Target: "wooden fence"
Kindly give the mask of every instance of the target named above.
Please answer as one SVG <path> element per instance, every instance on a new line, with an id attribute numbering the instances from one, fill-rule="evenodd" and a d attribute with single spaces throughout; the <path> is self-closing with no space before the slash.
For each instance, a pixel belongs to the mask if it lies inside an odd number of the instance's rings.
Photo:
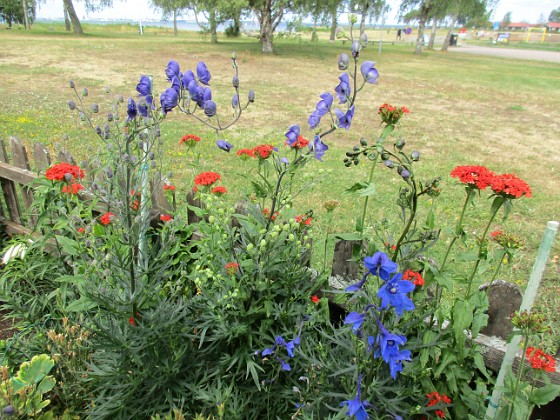
<path id="1" fill-rule="evenodd" d="M 34 222 L 33 218 L 28 216 L 26 212 L 32 204 L 33 194 L 30 184 L 53 162 L 46 147 L 40 143 L 35 143 L 33 147 L 34 166 L 31 166 L 26 148 L 20 140 L 10 136 L 11 163 L 9 160 L 5 142 L 0 138 L 0 182 L 2 189 L 2 197 L 0 201 L 0 218 L 6 234 L 30 234 Z M 518 286 L 502 281 L 496 281 L 487 286 L 489 301 L 489 325 L 483 329 L 476 342 L 482 346 L 485 363 L 490 370 L 499 371 L 505 352 L 506 340 L 513 327 L 508 317 L 521 306 L 522 293 Z M 358 265 L 351 261 L 353 247 L 362 245 L 359 241 L 338 240 L 335 245 L 331 275 L 329 281 L 332 288 L 341 288 L 361 277 Z M 161 184 L 152 182 L 151 186 L 153 207 L 166 213 L 172 207 L 163 194 Z M 549 377 L 553 383 L 560 384 L 560 348 L 557 354 L 556 372 L 549 372 Z M 71 154 L 64 150 L 59 152 L 56 161 L 77 164 Z M 200 201 L 189 195 L 188 200 L 190 204 L 201 207 Z M 189 224 L 200 220 L 193 212 L 189 212 Z M 514 363 L 513 368 L 517 372 L 521 359 L 519 354 Z"/>

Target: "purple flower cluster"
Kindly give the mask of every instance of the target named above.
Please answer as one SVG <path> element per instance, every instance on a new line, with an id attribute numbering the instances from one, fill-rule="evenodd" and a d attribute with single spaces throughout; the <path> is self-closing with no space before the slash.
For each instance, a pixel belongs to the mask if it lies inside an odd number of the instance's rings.
<path id="1" fill-rule="evenodd" d="M 300 337 L 301 333 L 301 328 L 300 331 L 295 339 L 288 342 L 285 341 L 281 335 L 276 336 L 275 343 L 272 347 L 264 349 L 260 354 L 263 357 L 274 355 L 281 365 L 283 371 L 291 371 L 291 366 L 277 355 L 278 348 L 284 347 L 286 351 L 289 358 L 292 358 L 294 355 L 295 348 L 300 346 L 301 341 Z"/>

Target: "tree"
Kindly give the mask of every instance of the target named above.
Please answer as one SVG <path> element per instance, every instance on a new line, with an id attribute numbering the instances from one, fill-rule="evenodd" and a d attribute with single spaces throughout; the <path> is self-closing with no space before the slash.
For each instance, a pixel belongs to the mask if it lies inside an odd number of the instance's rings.
<path id="1" fill-rule="evenodd" d="M 364 33 L 365 29 L 365 23 L 368 17 L 372 21 L 376 20 L 385 14 L 390 10 L 390 7 L 385 0 L 350 0 L 350 8 L 352 12 L 360 16 L 360 35 Z"/>
<path id="2" fill-rule="evenodd" d="M 456 23 L 465 23 L 469 19 L 478 19 L 483 16 L 485 16 L 487 21 L 491 12 L 488 9 L 488 4 L 486 0 L 453 0 L 448 2 L 447 14 L 451 19 L 451 23 L 442 47 L 442 51 L 447 51 L 453 30 Z"/>
<path id="3" fill-rule="evenodd" d="M 234 20 L 234 26 L 240 27 L 240 17 L 244 9 L 248 8 L 248 4 L 247 0 L 192 0 L 190 7 L 195 13 L 195 17 L 200 13 L 205 17 L 208 23 L 207 26 L 200 23 L 197 18 L 197 23 L 201 26 L 203 30 L 210 32 L 212 43 L 217 43 L 217 26 L 229 20 Z"/>
<path id="4" fill-rule="evenodd" d="M 504 16 L 501 22 L 501 27 L 506 27 L 510 25 L 512 20 L 511 18 L 512 14 L 511 10 L 510 12 L 509 10 Z"/>
<path id="5" fill-rule="evenodd" d="M 549 22 L 560 22 L 560 7 L 551 11 L 549 16 L 548 18 Z"/>
<path id="6" fill-rule="evenodd" d="M 64 9 L 65 17 L 68 16 L 73 28 L 75 34 L 81 35 L 84 33 L 81 24 L 74 7 L 72 0 L 63 0 L 63 5 Z M 85 6 L 87 11 L 95 11 L 103 9 L 103 8 L 112 6 L 114 0 L 85 0 Z"/>
<path id="7" fill-rule="evenodd" d="M 4 21 L 8 24 L 8 28 L 11 28 L 14 23 L 24 25 L 26 29 L 29 29 L 31 24 L 34 20 L 35 16 L 35 1 L 27 0 L 0 0 L 0 15 Z"/>
<path id="8" fill-rule="evenodd" d="M 259 37 L 262 47 L 262 53 L 273 53 L 273 35 L 276 28 L 283 18 L 286 12 L 298 13 L 307 2 L 304 0 L 249 0 L 249 6 L 256 16 L 259 23 Z"/>
<path id="9" fill-rule="evenodd" d="M 166 20 L 169 16 L 173 16 L 173 21 L 174 35 L 178 36 L 177 17 L 188 7 L 190 7 L 192 2 L 188 0 L 150 0 L 153 7 L 162 10 L 162 19 Z"/>
<path id="10" fill-rule="evenodd" d="M 426 24 L 429 19 L 436 0 L 402 0 L 399 13 L 404 14 L 408 11 L 408 16 L 413 16 L 417 17 L 419 25 L 414 55 L 421 55 L 424 37 L 424 32 Z"/>

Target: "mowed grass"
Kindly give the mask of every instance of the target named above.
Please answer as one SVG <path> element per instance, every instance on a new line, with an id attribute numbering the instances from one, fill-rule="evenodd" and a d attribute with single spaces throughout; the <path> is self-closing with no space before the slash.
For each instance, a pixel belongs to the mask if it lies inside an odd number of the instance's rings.
<path id="1" fill-rule="evenodd" d="M 364 137 L 373 142 L 381 131 L 376 109 L 382 104 L 405 105 L 412 111 L 403 119 L 397 135 L 407 141 L 407 151 L 419 150 L 422 154 L 415 173 L 425 179 L 441 175 L 443 190 L 435 205 L 438 223 L 442 228 L 442 243 L 433 251 L 436 256 L 445 246 L 464 198 L 464 189 L 448 175 L 456 165 L 484 165 L 497 173 L 513 173 L 532 185 L 533 198 L 515 200 L 513 212 L 503 225 L 498 219 L 494 227 L 522 236 L 526 246 L 500 276 L 525 287 L 547 222 L 560 219 L 560 153 L 560 69 L 557 63 L 517 60 L 426 51 L 421 57 L 413 56 L 413 46 L 384 44 L 381 54 L 377 43 L 362 51 L 362 60 L 375 60 L 380 74 L 378 85 L 368 85 L 360 94 L 350 132 L 340 130 L 324 139 L 330 148 L 324 163 L 314 162 L 296 180 L 302 187 L 310 179 L 317 180 L 300 193 L 295 204 L 300 211 L 315 210 L 314 240 L 320 250 L 326 228 L 323 202 L 332 199 L 341 201 L 331 230 L 335 233 L 351 232 L 363 202 L 344 191 L 356 181 L 365 180 L 369 167 L 365 163 L 348 169 L 342 164 L 343 154 Z M 322 38 L 317 44 L 304 37 L 298 40 L 275 39 L 276 55 L 262 56 L 257 40 L 245 37 L 233 40 L 223 38 L 214 46 L 196 33 L 181 32 L 176 38 L 169 29 L 148 28 L 141 37 L 135 26 L 86 26 L 87 36 L 79 37 L 65 33 L 60 26 L 36 25 L 32 31 L 2 31 L 0 57 L 0 93 L 3 105 L 0 114 L 0 138 L 17 137 L 29 146 L 40 141 L 53 150 L 68 149 L 79 160 L 88 158 L 101 144 L 65 105 L 73 97 L 67 81 L 74 80 L 79 88 L 88 87 L 90 94 L 86 101 L 100 103 L 100 126 L 115 95 L 136 96 L 135 87 L 140 74 L 152 74 L 158 93 L 168 87 L 163 69 L 171 58 L 179 62 L 182 70 L 195 69 L 197 61 L 205 61 L 212 74 L 211 86 L 223 121 L 230 113 L 232 71 L 229 56 L 236 51 L 243 94 L 254 88 L 257 100 L 232 129 L 221 135 L 235 145 L 235 150 L 270 142 L 283 150 L 284 134 L 290 125 L 299 124 L 307 138 L 313 138 L 306 121 L 323 91 L 332 92 L 338 83 L 337 55 L 350 47 L 339 42 L 331 44 Z M 192 176 L 203 169 L 222 172 L 224 185 L 232 192 L 231 199 L 250 193 L 247 174 L 255 173 L 256 162 L 242 162 L 232 154 L 227 154 L 215 148 L 215 133 L 193 120 L 173 112 L 162 125 L 165 170 L 173 172 L 173 181 L 183 196 L 191 186 Z M 560 247 L 557 240 L 546 268 L 537 305 L 545 310 L 555 330 L 554 340 L 558 346 L 560 326 Z M 404 185 L 394 173 L 379 167 L 376 173 L 377 196 L 370 200 L 369 225 L 386 218 L 397 221 L 397 190 Z M 490 201 L 485 193 L 467 213 L 466 224 L 469 235 L 479 234 L 488 216 Z M 200 150 L 200 165 L 193 168 L 191 156 L 177 146 L 181 136 L 187 133 L 199 134 L 204 140 Z M 322 268 L 322 252 L 315 253 L 313 263 Z M 379 33 L 370 33 L 370 39 L 379 39 Z"/>

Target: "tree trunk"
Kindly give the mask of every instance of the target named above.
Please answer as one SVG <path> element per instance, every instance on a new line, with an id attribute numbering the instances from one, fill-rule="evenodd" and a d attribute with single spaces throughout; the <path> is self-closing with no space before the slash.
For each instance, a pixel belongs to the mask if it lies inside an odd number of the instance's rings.
<path id="1" fill-rule="evenodd" d="M 441 51 L 442 51 L 446 52 L 448 49 L 452 33 L 456 23 L 456 18 L 453 18 L 451 25 L 445 38 L 442 46 Z"/>
<path id="2" fill-rule="evenodd" d="M 63 0 L 65 7 L 67 11 L 73 27 L 74 31 L 75 34 L 82 35 L 84 33 L 80 22 L 73 5 L 72 0 Z"/>
<path id="3" fill-rule="evenodd" d="M 23 10 L 23 14 L 25 29 L 30 29 L 29 18 L 28 14 L 28 10 L 26 2 L 26 0 L 21 0 L 21 5 Z"/>
<path id="4" fill-rule="evenodd" d="M 430 10 L 430 4 L 429 0 L 422 5 L 420 12 L 419 21 L 418 35 L 417 37 L 415 50 L 414 55 L 421 55 L 422 51 L 424 36 L 424 32 L 426 24 Z"/>
<path id="5" fill-rule="evenodd" d="M 337 24 L 337 14 L 336 10 L 332 12 L 331 18 L 332 16 L 331 24 L 329 41 L 331 42 L 335 42 Z"/>
<path id="6" fill-rule="evenodd" d="M 272 17 L 272 13 L 270 1 L 267 1 L 265 6 L 260 10 L 260 14 L 258 15 L 260 22 L 260 40 L 262 47 L 262 52 L 268 54 L 273 53 L 273 36 Z"/>
<path id="7" fill-rule="evenodd" d="M 430 37 L 428 45 L 428 50 L 433 50 L 434 48 L 435 39 L 437 27 L 437 20 L 434 18 L 432 21 L 432 25 Z"/>
<path id="8" fill-rule="evenodd" d="M 175 8 L 173 11 L 173 22 L 174 36 L 178 36 L 177 18 L 177 11 Z"/>
<path id="9" fill-rule="evenodd" d="M 69 32 L 71 31 L 71 24 L 68 12 L 65 4 L 63 4 L 64 13 L 65 27 L 66 31 Z"/>
<path id="10" fill-rule="evenodd" d="M 215 44 L 218 42 L 217 33 L 217 28 L 216 13 L 215 9 L 211 9 L 210 12 L 208 21 L 209 20 L 211 39 L 211 43 Z"/>

